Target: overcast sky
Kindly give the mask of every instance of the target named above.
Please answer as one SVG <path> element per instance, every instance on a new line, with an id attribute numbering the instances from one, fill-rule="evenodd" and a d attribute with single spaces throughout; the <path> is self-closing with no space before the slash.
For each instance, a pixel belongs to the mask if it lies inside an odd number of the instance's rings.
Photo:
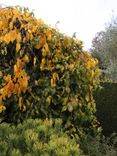
<path id="1" fill-rule="evenodd" d="M 58 20 L 60 22 L 57 27 L 58 27 L 60 31 L 66 34 L 71 36 L 74 32 L 77 32 L 77 35 L 78 39 L 83 40 L 85 49 L 89 49 L 91 46 L 91 42 L 96 33 L 97 32 L 103 30 L 105 27 L 105 23 L 106 23 L 111 20 L 112 14 L 117 15 L 117 0 L 0 0 L 0 4 L 1 3 L 5 5 L 10 6 L 18 5 L 27 7 L 31 10 L 34 10 L 35 15 L 37 18 L 41 18 L 48 24 L 52 26 L 56 26 L 55 25 Z M 111 12 L 115 11 L 114 12 L 114 13 Z"/>

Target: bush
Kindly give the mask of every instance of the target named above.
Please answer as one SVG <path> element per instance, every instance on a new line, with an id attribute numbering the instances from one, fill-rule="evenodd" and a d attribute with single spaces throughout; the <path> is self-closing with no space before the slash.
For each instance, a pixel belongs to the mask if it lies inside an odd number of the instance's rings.
<path id="1" fill-rule="evenodd" d="M 117 147 L 117 134 L 111 136 L 111 137 L 107 138 L 100 136 L 92 137 L 92 136 L 88 134 L 84 136 L 79 140 L 78 141 L 75 137 L 71 139 L 67 134 L 68 133 L 63 132 L 62 121 L 61 119 L 49 120 L 47 119 L 43 121 L 40 119 L 28 119 L 23 122 L 23 123 L 16 126 L 6 123 L 4 123 L 0 124 L 0 156 L 33 156 L 40 156 L 38 155 L 46 156 L 44 155 L 51 156 L 82 156 L 84 155 L 89 156 L 116 156 L 117 152 L 115 148 Z"/>
<path id="2" fill-rule="evenodd" d="M 0 109 L 2 120 L 16 123 L 26 118 L 39 118 L 43 119 L 48 118 L 61 118 L 66 128 L 78 133 L 83 129 L 84 130 L 88 128 L 96 127 L 97 123 L 96 119 L 94 114 L 96 110 L 95 106 L 95 102 L 92 95 L 94 90 L 98 85 L 99 70 L 97 66 L 97 60 L 92 57 L 88 52 L 83 51 L 82 46 L 82 42 L 73 37 L 71 38 L 61 33 L 45 24 L 41 19 L 36 19 L 27 9 L 17 8 L 11 8 L 0 8 L 0 77 Z"/>
<path id="3" fill-rule="evenodd" d="M 4 123 L 0 124 L 0 156 L 48 156 L 77 156 L 81 156 L 83 155 L 80 149 L 78 144 L 76 144 L 75 140 L 71 139 L 66 135 L 68 134 L 63 133 L 61 123 L 63 122 L 59 119 L 54 121 L 45 119 L 44 121 L 36 119 L 35 120 L 29 119 L 21 124 L 17 125 L 17 127 Z"/>

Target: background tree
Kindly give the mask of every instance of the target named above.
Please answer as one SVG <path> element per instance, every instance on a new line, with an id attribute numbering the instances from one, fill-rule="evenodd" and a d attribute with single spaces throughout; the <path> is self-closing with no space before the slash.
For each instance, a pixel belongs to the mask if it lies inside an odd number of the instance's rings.
<path id="1" fill-rule="evenodd" d="M 102 31 L 98 32 L 92 42 L 92 46 L 91 51 L 94 57 L 98 58 L 100 66 L 100 67 L 105 75 L 106 77 L 107 78 L 113 81 L 117 81 L 117 67 L 116 69 L 117 65 L 117 18 L 113 17 L 110 23 L 108 23 L 107 27 L 106 25 L 105 31 Z"/>

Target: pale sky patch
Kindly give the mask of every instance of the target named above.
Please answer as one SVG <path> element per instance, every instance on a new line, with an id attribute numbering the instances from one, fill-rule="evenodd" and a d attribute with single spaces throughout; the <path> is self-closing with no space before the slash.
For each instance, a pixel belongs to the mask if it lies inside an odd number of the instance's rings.
<path id="1" fill-rule="evenodd" d="M 110 20 L 112 16 L 112 11 L 114 11 L 114 14 L 117 15 L 117 0 L 14 0 L 1 0 L 0 3 L 1 3 L 8 6 L 13 6 L 18 5 L 27 7 L 31 10 L 34 10 L 35 16 L 38 18 L 42 18 L 45 22 L 53 27 L 54 27 L 57 21 L 59 21 L 58 27 L 61 32 L 71 36 L 75 32 L 77 32 L 77 35 L 78 39 L 83 40 L 85 49 L 89 49 L 91 46 L 91 42 L 93 38 L 97 32 L 103 30 L 105 27 L 105 23 L 109 21 L 111 21 Z"/>

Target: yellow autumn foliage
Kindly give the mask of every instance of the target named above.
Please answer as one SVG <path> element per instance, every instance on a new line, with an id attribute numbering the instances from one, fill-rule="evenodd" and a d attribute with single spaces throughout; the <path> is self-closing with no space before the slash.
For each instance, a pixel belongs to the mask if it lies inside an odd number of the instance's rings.
<path id="1" fill-rule="evenodd" d="M 92 115 L 95 111 L 95 103 L 92 96 L 94 90 L 98 86 L 99 82 L 99 73 L 98 64 L 97 60 L 92 57 L 91 54 L 83 50 L 82 46 L 82 42 L 75 37 L 70 37 L 47 25 L 40 19 L 35 18 L 26 8 L 14 7 L 15 8 L 10 7 L 6 8 L 0 8 L 0 112 L 11 113 L 11 122 L 13 118 L 13 120 L 17 121 L 17 115 L 22 121 L 22 118 L 34 117 L 44 117 L 42 118 L 51 117 L 57 117 L 64 118 L 64 123 L 70 123 L 65 127 L 69 129 L 68 125 L 71 124 L 71 127 L 75 126 L 75 128 L 82 128 L 80 123 L 87 125 L 87 119 L 91 126 L 96 122 L 95 117 Z M 64 116 L 68 113 L 69 117 Z M 10 109 L 10 112 L 6 109 Z M 5 115 L 9 118 L 9 115 Z"/>

